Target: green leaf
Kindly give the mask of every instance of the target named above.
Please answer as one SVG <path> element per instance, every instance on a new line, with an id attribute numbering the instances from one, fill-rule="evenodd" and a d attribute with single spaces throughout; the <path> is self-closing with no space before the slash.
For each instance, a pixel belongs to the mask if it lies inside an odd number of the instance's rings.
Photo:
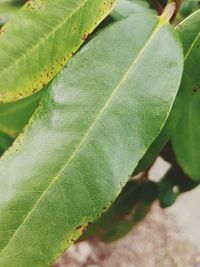
<path id="1" fill-rule="evenodd" d="M 0 1 L 0 27 L 2 27 L 14 14 L 18 11 L 19 7 L 17 4 L 17 2 L 13 0 L 12 1 L 6 0 L 8 1 Z"/>
<path id="2" fill-rule="evenodd" d="M 105 18 L 99 25 L 95 30 L 88 40 L 89 40 L 100 30 L 101 30 L 109 25 L 114 22 L 119 21 L 127 17 L 136 13 L 143 13 L 147 12 L 150 13 L 150 11 L 153 15 L 153 11 L 148 8 L 148 3 L 138 0 L 133 1 L 125 0 L 120 0 L 114 8 L 110 15 Z"/>
<path id="3" fill-rule="evenodd" d="M 0 107 L 0 132 L 1 132 L 9 136 L 13 139 L 17 137 L 17 136 L 24 127 L 38 106 L 41 98 L 45 91 L 45 89 L 44 89 L 39 92 L 27 98 L 17 101 L 13 103 L 1 104 Z"/>
<path id="4" fill-rule="evenodd" d="M 2 104 L 0 106 L 0 155 L 8 148 L 19 134 L 35 111 L 39 104 L 39 102 L 46 89 L 44 89 L 39 92 L 29 97 L 12 103 Z"/>
<path id="5" fill-rule="evenodd" d="M 30 118 L 33 114 L 35 110 L 38 106 L 43 93 L 45 92 L 45 89 L 44 89 L 30 97 L 24 99 L 13 103 L 1 104 L 0 107 L 0 154 L 2 154 L 12 143 L 27 123 Z"/>
<path id="6" fill-rule="evenodd" d="M 133 14 L 138 13 L 153 13 L 153 12 L 148 6 L 148 5 L 146 2 L 147 5 L 143 5 L 145 4 L 141 1 L 134 1 L 124 0 L 120 0 L 114 9 L 111 13 L 111 17 L 116 21 L 118 21 L 127 17 Z"/>
<path id="7" fill-rule="evenodd" d="M 156 199 L 158 191 L 157 190 L 157 186 L 154 182 L 148 181 L 136 181 L 130 180 L 126 185 L 112 206 L 96 221 L 89 226 L 81 238 L 82 239 L 96 237 L 101 240 L 105 242 L 110 242 L 116 240 L 120 238 L 126 234 L 140 221 L 145 217 L 149 210 L 153 201 Z"/>
<path id="8" fill-rule="evenodd" d="M 47 266 L 67 247 L 82 234 L 81 228 L 93 221 L 103 212 L 104 208 L 108 208 L 120 192 L 122 185 L 126 183 L 131 171 L 145 152 L 162 127 L 169 113 L 180 83 L 183 66 L 183 58 L 181 45 L 173 28 L 166 22 L 155 16 L 138 14 L 116 23 L 109 27 L 86 45 L 70 62 L 65 69 L 52 83 L 42 99 L 39 107 L 22 134 L 18 137 L 14 144 L 0 160 L 0 230 L 1 234 L 0 245 L 0 267 Z"/>
<path id="9" fill-rule="evenodd" d="M 186 56 L 185 57 L 185 68 L 183 77 L 181 90 L 179 96 L 178 102 L 180 109 L 176 112 L 180 119 L 178 125 L 175 129 L 174 133 L 172 137 L 173 145 L 177 159 L 184 171 L 193 179 L 200 182 L 200 143 L 199 139 L 200 133 L 200 98 L 199 94 L 200 84 L 200 16 L 200 9 L 192 15 L 184 22 L 179 26 L 181 32 L 181 36 L 185 43 L 184 48 Z"/>
<path id="10" fill-rule="evenodd" d="M 173 143 L 173 147 L 176 155 L 177 160 L 183 169 L 185 173 L 186 173 L 193 179 L 200 182 L 200 92 L 198 92 L 193 95 L 189 105 L 185 107 L 184 113 L 181 118 L 172 139 Z"/>
<path id="11" fill-rule="evenodd" d="M 184 52 L 186 59 L 189 60 L 192 56 L 195 51 L 194 48 L 195 48 L 195 44 L 198 44 L 199 32 L 200 14 L 200 10 L 199 10 L 195 12 L 183 21 L 177 26 L 177 29 L 181 38 L 183 44 Z"/>
<path id="12" fill-rule="evenodd" d="M 0 155 L 9 147 L 13 140 L 11 139 L 13 138 L 11 138 L 5 134 L 0 132 Z"/>
<path id="13" fill-rule="evenodd" d="M 199 9 L 199 0 L 185 0 L 187 1 L 183 1 L 183 2 L 180 9 L 180 15 L 185 18 L 186 17 L 188 16 L 198 9 Z"/>
<path id="14" fill-rule="evenodd" d="M 166 144 L 169 139 L 169 135 L 168 131 L 165 130 L 165 126 L 161 131 L 158 136 L 153 142 L 148 149 L 145 154 L 140 160 L 137 166 L 133 172 L 132 176 L 134 176 L 145 170 L 151 168 L 151 167 L 161 151 Z"/>
<path id="15" fill-rule="evenodd" d="M 5 5 L 20 6 L 24 4 L 25 4 L 26 0 L 0 0 L 0 5 L 4 5 L 5 3 Z"/>
<path id="16" fill-rule="evenodd" d="M 182 41 L 184 50 L 185 58 L 185 62 L 184 71 L 180 88 L 174 104 L 173 108 L 167 121 L 165 126 L 158 137 L 151 145 L 149 149 L 145 155 L 142 159 L 134 172 L 136 174 L 142 171 L 150 166 L 154 161 L 164 146 L 176 130 L 176 126 L 177 124 L 179 129 L 179 125 L 178 122 L 181 116 L 181 114 L 186 112 L 187 106 L 191 97 L 192 90 L 198 87 L 200 83 L 200 47 L 199 49 L 200 37 L 199 33 L 200 25 L 200 10 L 194 13 L 177 26 L 176 29 L 179 34 Z"/>
<path id="17" fill-rule="evenodd" d="M 200 51 L 199 47 L 200 41 L 200 9 L 194 13 L 177 26 L 177 30 L 182 41 L 183 46 L 184 50 L 184 70 L 183 74 L 180 88 L 172 111 L 169 118 L 167 127 L 170 134 L 177 130 L 174 128 L 176 127 L 179 119 L 182 115 L 185 109 L 190 102 L 191 97 L 194 89 L 199 87 L 200 81 L 200 67 L 199 69 L 200 61 Z"/>
<path id="18" fill-rule="evenodd" d="M 12 19 L 2 28 L 0 36 L 0 102 L 8 102 L 23 98 L 30 95 L 44 87 L 58 72 L 80 46 L 88 36 L 100 22 L 109 12 L 116 0 L 61 0 L 57 1 L 53 0 L 37 0 L 33 1 L 29 1 L 13 19 Z"/>
<path id="19" fill-rule="evenodd" d="M 166 208 L 169 207 L 174 204 L 177 198 L 180 194 L 188 191 L 194 189 L 199 184 L 193 181 L 184 173 L 183 172 L 179 166 L 172 166 L 170 169 L 158 184 L 159 194 L 159 198 L 160 204 L 162 208 Z"/>

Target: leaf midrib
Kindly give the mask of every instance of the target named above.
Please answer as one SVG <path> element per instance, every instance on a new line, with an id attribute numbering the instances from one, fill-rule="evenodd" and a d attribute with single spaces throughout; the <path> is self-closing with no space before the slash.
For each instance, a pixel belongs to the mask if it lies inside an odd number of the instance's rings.
<path id="1" fill-rule="evenodd" d="M 191 53 L 194 47 L 200 36 L 200 32 L 199 32 L 194 40 L 191 45 L 186 54 L 184 58 L 185 61 Z"/>
<path id="2" fill-rule="evenodd" d="M 4 252 L 9 245 L 14 239 L 17 234 L 32 214 L 39 204 L 44 198 L 47 193 L 50 189 L 52 187 L 62 174 L 65 169 L 68 165 L 74 158 L 79 151 L 81 147 L 85 142 L 87 138 L 93 129 L 97 122 L 101 117 L 101 116 L 107 108 L 123 83 L 126 79 L 129 73 L 140 59 L 155 36 L 159 31 L 162 26 L 165 22 L 164 22 L 160 20 L 156 27 L 154 29 L 149 38 L 143 47 L 138 54 L 138 55 L 130 66 L 127 71 L 114 89 L 113 92 L 103 107 L 97 115 L 96 119 L 93 122 L 84 135 L 82 139 L 77 146 L 71 156 L 64 165 L 58 173 L 53 179 L 51 183 L 49 185 L 46 190 L 43 191 L 43 193 L 24 219 L 22 223 L 20 225 L 14 232 L 11 238 L 8 242 L 6 246 L 0 251 L 0 255 Z"/>
<path id="3" fill-rule="evenodd" d="M 196 37 L 195 37 L 188 50 L 187 51 L 186 55 L 185 55 L 184 59 L 185 61 L 190 54 L 200 35 L 200 32 L 198 32 Z M 185 22 L 187 26 L 187 23 L 186 23 L 189 19 L 190 21 L 190 18 L 195 16 L 195 15 L 199 13 L 200 16 L 200 10 L 197 10 L 197 11 L 193 13 L 180 23 L 174 28 L 178 31 L 179 31 L 179 28 L 182 24 L 184 27 Z"/>
<path id="4" fill-rule="evenodd" d="M 0 72 L 0 76 L 1 76 L 7 72 L 13 65 L 17 65 L 18 64 L 29 54 L 30 54 L 39 47 L 47 40 L 53 35 L 69 20 L 73 17 L 73 15 L 86 5 L 86 3 L 90 0 L 85 0 L 84 2 L 69 15 L 64 19 L 62 20 L 60 24 L 59 24 L 54 28 L 52 28 L 52 31 L 49 31 L 48 34 L 44 35 L 44 37 L 40 39 L 40 41 L 35 44 L 30 48 L 27 49 L 25 53 L 24 51 L 23 54 L 19 57 L 17 57 L 14 61 L 10 62 L 10 64 L 5 68 L 1 71 Z"/>

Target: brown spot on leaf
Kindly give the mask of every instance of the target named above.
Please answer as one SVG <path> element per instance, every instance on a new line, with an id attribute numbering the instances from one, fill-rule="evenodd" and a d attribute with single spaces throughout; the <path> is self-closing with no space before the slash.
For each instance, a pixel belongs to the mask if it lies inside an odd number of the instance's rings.
<path id="1" fill-rule="evenodd" d="M 81 39 L 84 41 L 88 38 L 89 34 L 84 34 Z"/>

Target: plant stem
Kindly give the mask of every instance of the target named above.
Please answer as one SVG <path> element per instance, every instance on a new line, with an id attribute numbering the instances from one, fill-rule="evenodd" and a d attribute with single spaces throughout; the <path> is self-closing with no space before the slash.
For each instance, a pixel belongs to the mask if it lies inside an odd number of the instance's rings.
<path id="1" fill-rule="evenodd" d="M 168 4 L 173 3 L 171 2 L 175 2 L 176 6 L 176 9 L 170 21 L 172 22 L 176 17 L 177 14 L 183 1 L 184 0 L 168 0 Z"/>
<path id="2" fill-rule="evenodd" d="M 163 12 L 163 7 L 159 1 L 157 0 L 150 0 L 151 3 L 157 11 L 158 15 L 161 15 Z"/>
<path id="3" fill-rule="evenodd" d="M 176 9 L 176 3 L 174 2 L 172 2 L 168 4 L 167 5 L 164 10 L 162 14 L 161 15 L 161 19 L 164 21 L 170 21 L 174 14 Z"/>

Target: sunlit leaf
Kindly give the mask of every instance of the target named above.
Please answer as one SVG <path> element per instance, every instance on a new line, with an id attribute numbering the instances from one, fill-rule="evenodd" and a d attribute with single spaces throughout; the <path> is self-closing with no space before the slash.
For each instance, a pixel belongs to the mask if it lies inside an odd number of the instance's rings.
<path id="1" fill-rule="evenodd" d="M 116 0 L 61 0 L 57 1 L 51 0 L 36 0 L 34 1 L 28 1 L 18 13 L 1 29 L 0 36 L 0 102 L 8 102 L 23 98 L 32 94 L 44 87 L 59 71 L 84 41 L 87 37 L 101 21 L 108 14 Z"/>

